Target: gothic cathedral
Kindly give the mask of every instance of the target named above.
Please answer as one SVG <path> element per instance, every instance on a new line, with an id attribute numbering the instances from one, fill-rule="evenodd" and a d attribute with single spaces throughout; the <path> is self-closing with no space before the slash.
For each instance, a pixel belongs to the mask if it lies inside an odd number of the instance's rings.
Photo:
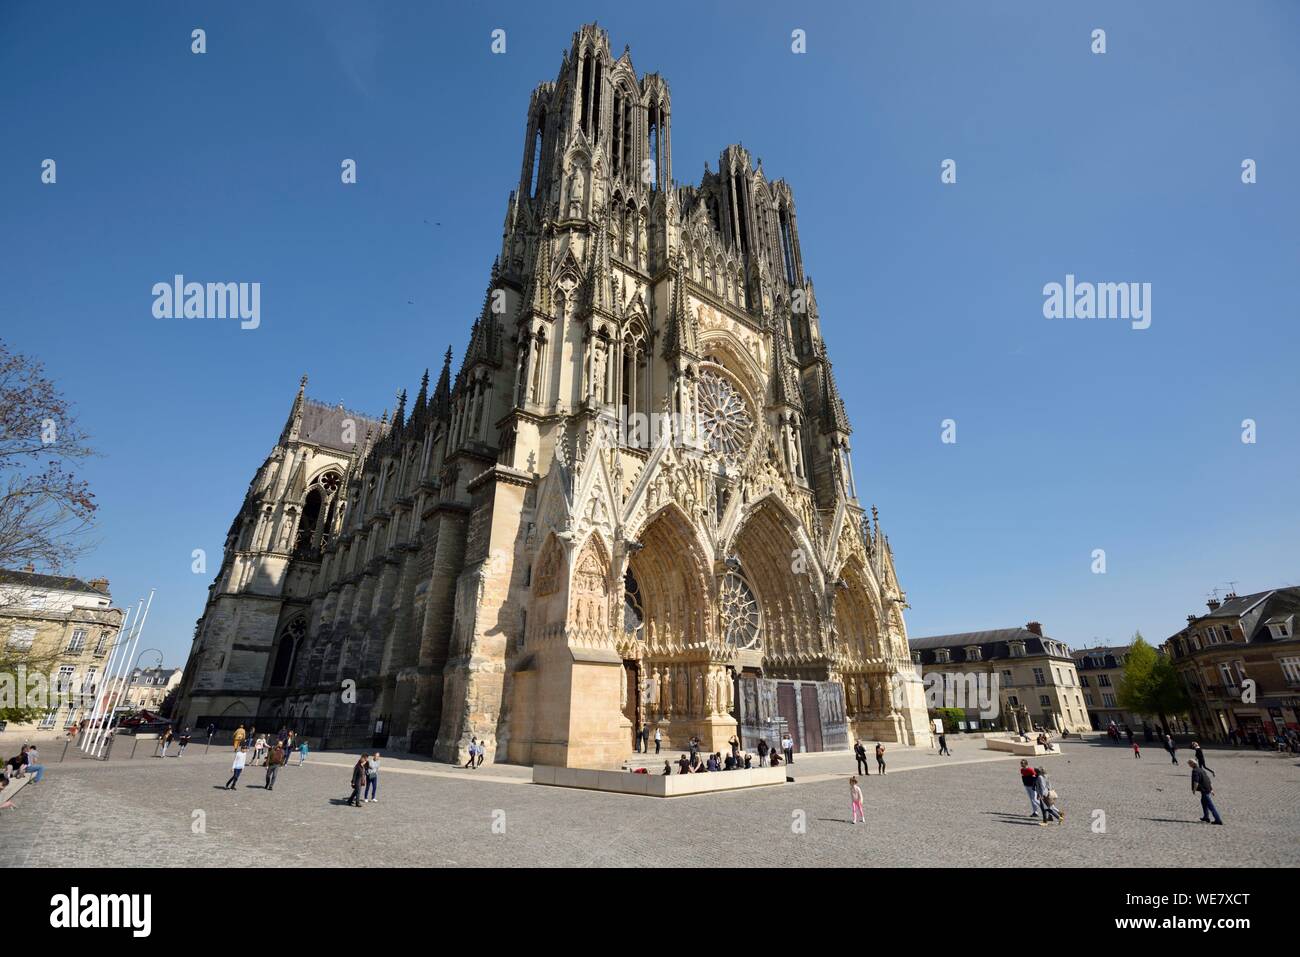
<path id="1" fill-rule="evenodd" d="M 190 655 L 179 714 L 188 725 L 293 727 L 326 748 L 372 744 L 461 761 L 472 737 L 486 744 L 488 760 L 577 767 L 617 767 L 643 727 L 677 751 L 697 736 L 704 751 L 720 751 L 734 734 L 748 750 L 789 733 L 805 751 L 848 748 L 855 737 L 912 744 L 927 734 L 925 706 L 908 652 L 899 586 L 888 541 L 860 504 L 850 459 L 850 426 L 821 333 L 816 296 L 804 269 L 792 189 L 753 164 L 745 148 L 729 145 L 696 187 L 673 181 L 670 87 L 658 73 L 638 76 L 628 52 L 613 58 L 605 31 L 589 24 L 575 34 L 556 77 L 531 95 L 518 188 L 509 198 L 502 245 L 462 362 L 453 377 L 450 350 L 432 392 L 427 374 L 414 401 L 379 419 L 307 398 L 305 377 L 278 443 L 255 476 L 231 528 Z"/>

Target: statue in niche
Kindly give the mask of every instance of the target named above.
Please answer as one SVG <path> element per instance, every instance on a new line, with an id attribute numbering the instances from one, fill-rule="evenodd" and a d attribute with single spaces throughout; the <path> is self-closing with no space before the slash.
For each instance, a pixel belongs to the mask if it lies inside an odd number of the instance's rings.
<path id="1" fill-rule="evenodd" d="M 575 167 L 572 175 L 568 208 L 568 217 L 573 218 L 581 218 L 583 214 L 583 202 L 585 181 L 581 167 Z"/>
<path id="2" fill-rule="evenodd" d="M 596 402 L 604 402 L 605 350 L 605 345 L 602 339 L 597 335 L 593 343 L 592 375 L 589 385 L 588 395 Z"/>

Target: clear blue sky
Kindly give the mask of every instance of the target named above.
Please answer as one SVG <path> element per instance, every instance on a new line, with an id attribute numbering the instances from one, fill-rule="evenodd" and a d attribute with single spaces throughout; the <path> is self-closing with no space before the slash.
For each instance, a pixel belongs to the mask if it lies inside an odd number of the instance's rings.
<path id="1" fill-rule="evenodd" d="M 85 470 L 101 504 L 96 546 L 74 571 L 108 577 L 119 602 L 158 588 L 146 641 L 182 665 L 227 529 L 254 471 L 275 442 L 303 371 L 315 397 L 379 413 L 451 344 L 460 358 L 500 238 L 507 194 L 518 178 L 529 93 L 554 74 L 574 28 L 597 18 L 618 53 L 629 43 L 637 71 L 661 71 L 672 85 L 675 177 L 693 183 L 727 143 L 740 141 L 794 187 L 805 262 L 816 283 L 824 330 L 851 419 L 861 498 L 879 506 L 910 601 L 913 636 L 1041 622 L 1070 645 L 1167 636 L 1229 579 L 1250 590 L 1299 581 L 1300 402 L 1296 281 L 1300 273 L 1299 4 L 1288 2 L 902 2 L 832 5 L 689 3 L 480 4 L 273 2 L 4 3 L 0 5 L 0 335 L 46 363 L 103 454 Z M 262 282 L 262 327 L 153 319 L 150 287 L 178 272 L 195 279 Z M 1042 287 L 1070 273 L 1082 280 L 1152 282 L 1152 324 L 1044 320 Z M 359 161 L 359 184 L 339 184 L 342 159 Z M 207 29 L 208 53 L 190 54 L 192 28 Z M 44 158 L 57 159 L 58 185 L 39 183 Z M 507 54 L 491 55 L 489 32 L 507 30 Z M 1240 183 L 1242 159 L 1258 161 L 1258 184 Z M 189 572 L 194 548 L 208 550 L 208 574 Z M 940 162 L 957 160 L 957 185 L 940 184 Z M 807 54 L 790 53 L 792 29 L 807 30 Z M 957 444 L 940 443 L 942 419 L 957 420 Z M 1106 29 L 1107 53 L 1090 53 L 1091 30 Z M 1258 443 L 1242 444 L 1240 423 L 1257 420 Z M 1094 548 L 1106 549 L 1107 574 L 1091 574 Z"/>

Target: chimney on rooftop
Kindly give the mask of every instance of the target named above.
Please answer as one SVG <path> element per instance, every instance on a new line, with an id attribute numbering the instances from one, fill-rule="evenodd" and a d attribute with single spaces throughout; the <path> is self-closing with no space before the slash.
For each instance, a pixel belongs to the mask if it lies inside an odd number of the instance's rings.
<path id="1" fill-rule="evenodd" d="M 1207 602 L 1207 606 L 1211 612 L 1217 610 L 1220 606 L 1220 601 L 1216 598 L 1211 597 Z"/>
<path id="2" fill-rule="evenodd" d="M 88 585 L 95 590 L 108 595 L 109 587 L 109 581 L 105 578 L 96 578 L 88 581 Z"/>
<path id="3" fill-rule="evenodd" d="M 26 573 L 35 573 L 35 567 L 33 563 L 29 563 L 23 567 L 22 571 Z"/>
<path id="4" fill-rule="evenodd" d="M 1043 637 L 1042 624 L 1036 621 L 1031 621 L 1026 625 L 1026 629 L 1032 633 L 1040 637 Z"/>

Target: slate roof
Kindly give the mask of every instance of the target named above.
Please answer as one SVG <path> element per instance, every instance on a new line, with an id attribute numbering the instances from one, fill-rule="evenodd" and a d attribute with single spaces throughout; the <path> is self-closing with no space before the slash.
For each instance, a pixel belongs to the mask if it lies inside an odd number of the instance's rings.
<path id="1" fill-rule="evenodd" d="M 935 653 L 937 649 L 946 648 L 951 650 L 951 658 L 955 663 L 967 660 L 964 648 L 975 645 L 980 647 L 980 661 L 1011 658 L 1010 642 L 1018 640 L 1025 642 L 1025 657 L 1048 654 L 1043 637 L 1022 627 L 1007 628 L 909 639 L 909 646 L 913 652 L 920 652 L 922 664 L 934 663 L 936 659 Z"/>
<path id="2" fill-rule="evenodd" d="M 1121 657 L 1126 654 L 1131 646 L 1127 645 L 1120 646 L 1100 646 L 1072 651 L 1071 653 L 1076 662 L 1076 668 L 1081 671 L 1114 669 L 1122 667 Z"/>
<path id="3" fill-rule="evenodd" d="M 372 434 L 372 442 L 380 438 L 380 422 L 377 418 L 349 410 L 340 405 L 332 406 L 314 399 L 306 398 L 303 403 L 302 422 L 299 434 L 301 440 L 338 451 L 354 452 L 364 443 L 368 429 Z M 354 441 L 350 443 L 343 442 L 345 421 L 351 419 L 353 424 Z"/>
<path id="4" fill-rule="evenodd" d="M 0 585 L 12 585 L 25 588 L 58 590 L 70 592 L 87 593 L 107 597 L 106 593 L 98 590 L 81 580 L 73 577 L 57 576 L 4 569 L 0 569 Z"/>
<path id="5" fill-rule="evenodd" d="M 1244 596 L 1239 596 L 1225 601 L 1216 609 L 1199 616 L 1200 620 L 1211 619 L 1235 619 L 1244 614 L 1261 600 L 1272 594 L 1274 590 L 1268 590 Z"/>

